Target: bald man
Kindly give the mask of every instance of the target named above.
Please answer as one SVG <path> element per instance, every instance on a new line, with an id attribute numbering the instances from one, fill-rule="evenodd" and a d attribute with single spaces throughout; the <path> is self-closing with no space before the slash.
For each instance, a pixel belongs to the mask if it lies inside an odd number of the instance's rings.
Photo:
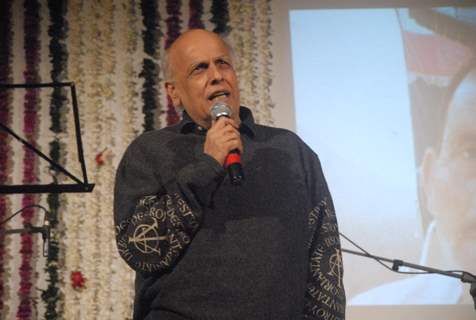
<path id="1" fill-rule="evenodd" d="M 341 253 L 336 219 L 331 198 L 317 156 L 293 132 L 255 124 L 250 110 L 240 105 L 240 96 L 231 50 L 217 34 L 202 30 L 191 30 L 181 35 L 167 51 L 165 71 L 167 92 L 176 107 L 184 109 L 182 121 L 178 125 L 145 133 L 131 143 L 124 155 L 116 175 L 114 214 L 119 253 L 136 272 L 136 295 L 134 305 L 134 319 L 248 319 L 344 319 L 345 307 Z M 246 179 L 239 185 L 233 184 L 224 167 L 225 159 L 232 150 L 239 150 Z M 231 116 L 212 121 L 209 109 L 218 102 L 226 104 L 231 111 Z"/>

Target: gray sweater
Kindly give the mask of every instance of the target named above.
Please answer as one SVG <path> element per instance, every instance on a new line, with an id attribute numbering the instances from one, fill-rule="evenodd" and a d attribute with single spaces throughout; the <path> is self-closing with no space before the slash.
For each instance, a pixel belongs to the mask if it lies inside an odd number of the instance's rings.
<path id="1" fill-rule="evenodd" d="M 121 256 L 136 272 L 136 295 L 134 307 L 134 319 L 274 319 L 345 319 L 345 296 L 342 281 L 342 263 L 336 219 L 331 199 L 317 156 L 293 132 L 254 124 L 250 110 L 242 107 L 240 113 L 242 124 L 240 129 L 244 150 L 242 161 L 245 179 L 241 186 L 234 186 L 217 161 L 202 152 L 206 131 L 197 126 L 185 112 L 181 123 L 175 126 L 145 133 L 136 139 L 128 148 L 117 170 L 114 203 L 114 214 L 118 249 Z"/>

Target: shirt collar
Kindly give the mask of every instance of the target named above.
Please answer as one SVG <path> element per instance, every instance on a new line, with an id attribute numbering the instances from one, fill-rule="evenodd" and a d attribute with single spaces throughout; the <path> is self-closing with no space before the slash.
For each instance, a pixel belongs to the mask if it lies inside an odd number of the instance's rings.
<path id="1" fill-rule="evenodd" d="M 251 110 L 246 107 L 242 106 L 240 108 L 240 117 L 241 123 L 240 128 L 240 132 L 246 134 L 251 137 L 254 137 L 256 132 L 256 126 Z M 187 134 L 187 133 L 206 134 L 206 129 L 196 124 L 188 114 L 184 110 L 182 116 L 182 121 L 178 125 L 177 129 L 182 133 Z"/>

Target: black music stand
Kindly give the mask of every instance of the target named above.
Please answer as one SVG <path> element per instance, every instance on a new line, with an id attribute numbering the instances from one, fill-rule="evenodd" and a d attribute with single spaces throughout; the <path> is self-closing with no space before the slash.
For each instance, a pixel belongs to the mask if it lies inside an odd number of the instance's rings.
<path id="1" fill-rule="evenodd" d="M 91 192 L 95 185 L 88 183 L 86 168 L 84 157 L 81 137 L 79 116 L 77 98 L 74 82 L 57 82 L 55 83 L 21 84 L 0 84 L 0 90 L 15 89 L 21 88 L 25 89 L 38 88 L 44 88 L 48 87 L 53 88 L 69 87 L 71 91 L 73 113 L 74 117 L 75 131 L 78 156 L 81 167 L 83 179 L 81 180 L 67 170 L 62 166 L 51 159 L 24 139 L 19 136 L 12 130 L 0 122 L 0 129 L 2 129 L 19 141 L 27 148 L 35 152 L 38 156 L 47 161 L 50 165 L 76 182 L 63 184 L 59 183 L 22 185 L 0 185 L 0 194 L 14 194 L 37 193 L 74 193 Z"/>

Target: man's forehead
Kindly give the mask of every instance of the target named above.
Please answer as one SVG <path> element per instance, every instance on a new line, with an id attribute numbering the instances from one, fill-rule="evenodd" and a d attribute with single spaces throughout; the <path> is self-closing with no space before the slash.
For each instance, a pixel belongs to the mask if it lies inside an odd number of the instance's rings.
<path id="1" fill-rule="evenodd" d="M 210 39 L 198 39 L 195 41 L 184 41 L 176 45 L 172 50 L 171 55 L 178 57 L 181 59 L 194 60 L 199 60 L 205 58 L 216 58 L 224 56 L 231 56 L 228 47 L 219 39 L 208 38 Z"/>
<path id="2" fill-rule="evenodd" d="M 169 48 L 167 54 L 167 63 L 171 73 L 180 72 L 178 73 L 188 72 L 195 65 L 212 60 L 216 60 L 219 58 L 224 58 L 231 62 L 234 60 L 231 48 L 226 44 L 224 40 L 215 33 L 201 29 L 193 29 L 185 32 L 175 40 Z"/>

